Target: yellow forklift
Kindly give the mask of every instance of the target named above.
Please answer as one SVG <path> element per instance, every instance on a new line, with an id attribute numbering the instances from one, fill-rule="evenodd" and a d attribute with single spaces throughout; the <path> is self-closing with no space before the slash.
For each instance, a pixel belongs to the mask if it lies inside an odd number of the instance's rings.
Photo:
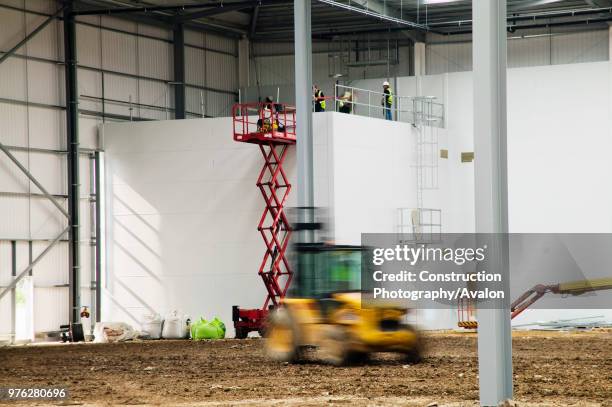
<path id="1" fill-rule="evenodd" d="M 415 363 L 421 360 L 421 340 L 415 328 L 405 323 L 408 309 L 399 305 L 367 301 L 369 293 L 361 287 L 362 264 L 367 265 L 371 263 L 370 250 L 364 247 L 321 243 L 298 243 L 293 246 L 294 266 L 296 272 L 289 295 L 283 300 L 281 305 L 270 313 L 266 333 L 266 353 L 273 360 L 287 362 L 297 362 L 304 358 L 307 349 L 314 348 L 318 359 L 337 366 L 365 362 L 371 352 L 397 352 L 409 363 Z"/>

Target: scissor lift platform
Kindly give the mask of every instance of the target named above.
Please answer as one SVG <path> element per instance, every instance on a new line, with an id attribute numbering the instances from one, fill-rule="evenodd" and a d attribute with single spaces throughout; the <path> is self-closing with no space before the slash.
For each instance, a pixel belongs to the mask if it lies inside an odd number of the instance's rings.
<path id="1" fill-rule="evenodd" d="M 283 168 L 283 164 L 286 157 L 288 147 L 296 142 L 295 108 L 284 104 L 266 103 L 251 103 L 247 104 L 236 104 L 233 108 L 233 136 L 235 141 L 257 144 L 265 160 L 256 183 L 265 201 L 265 207 L 257 228 L 263 238 L 266 249 L 258 271 L 264 283 L 267 293 L 262 309 L 246 309 L 234 306 L 232 310 L 233 320 L 237 338 L 246 338 L 251 331 L 257 331 L 263 336 L 269 309 L 279 305 L 286 294 L 293 274 L 289 263 L 285 255 L 291 234 L 291 227 L 283 209 L 291 189 L 291 185 Z"/>

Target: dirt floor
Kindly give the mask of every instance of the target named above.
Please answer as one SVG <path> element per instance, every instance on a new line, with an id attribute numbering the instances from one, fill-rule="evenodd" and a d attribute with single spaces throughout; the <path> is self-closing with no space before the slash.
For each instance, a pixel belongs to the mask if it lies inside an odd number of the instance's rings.
<path id="1" fill-rule="evenodd" d="M 427 350 L 424 361 L 417 365 L 406 365 L 389 355 L 381 355 L 365 365 L 339 368 L 308 362 L 297 365 L 268 362 L 263 353 L 263 341 L 259 339 L 210 341 L 206 342 L 178 341 L 155 341 L 114 344 L 69 344 L 44 346 L 32 345 L 0 348 L 0 387 L 33 387 L 66 386 L 70 392 L 69 400 L 54 403 L 66 405 L 131 405 L 146 404 L 169 405 L 240 405 L 313 406 L 326 405 L 377 406 L 383 405 L 396 406 L 458 405 L 475 405 L 478 397 L 477 376 L 476 335 L 467 333 L 438 333 L 426 335 Z M 515 334 L 513 340 L 515 387 L 515 398 L 520 406 L 561 405 L 587 405 L 612 406 L 612 333 L 578 333 L 534 332 Z"/>

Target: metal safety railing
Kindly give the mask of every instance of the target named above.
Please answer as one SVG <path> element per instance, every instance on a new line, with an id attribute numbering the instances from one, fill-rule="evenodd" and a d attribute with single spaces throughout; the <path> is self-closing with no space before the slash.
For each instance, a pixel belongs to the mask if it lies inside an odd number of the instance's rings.
<path id="1" fill-rule="evenodd" d="M 350 86 L 335 84 L 335 96 L 330 98 L 326 98 L 328 102 L 333 102 L 334 111 L 370 117 L 385 117 L 386 112 L 390 110 L 391 114 L 393 120 L 410 123 L 416 125 L 421 125 L 433 127 L 444 127 L 444 105 L 436 101 L 436 97 L 432 96 L 407 96 L 393 95 L 393 102 L 391 107 L 386 107 L 384 101 L 386 94 L 379 92 Z"/>

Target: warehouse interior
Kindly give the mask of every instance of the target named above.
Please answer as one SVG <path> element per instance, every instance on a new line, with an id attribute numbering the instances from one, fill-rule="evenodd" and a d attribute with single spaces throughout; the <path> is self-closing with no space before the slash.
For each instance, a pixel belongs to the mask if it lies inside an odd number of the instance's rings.
<path id="1" fill-rule="evenodd" d="M 28 387 L 71 384 L 71 397 L 81 402 L 123 404 L 210 402 L 262 405 L 311 405 L 350 401 L 358 405 L 424 405 L 456 401 L 492 405 L 512 396 L 514 359 L 514 395 L 524 402 L 603 403 L 609 398 L 611 304 L 609 291 L 599 292 L 600 304 L 586 309 L 567 294 L 538 309 L 528 309 L 510 322 L 507 311 L 483 313 L 476 330 L 457 308 L 414 310 L 409 321 L 430 334 L 425 365 L 379 364 L 335 373 L 330 366 L 267 364 L 256 331 L 242 342 L 211 341 L 182 349 L 170 342 L 132 351 L 139 364 L 130 366 L 129 348 L 107 348 L 100 357 L 123 372 L 109 379 L 95 349 L 74 348 L 79 368 L 93 371 L 90 378 L 77 384 L 74 370 L 55 383 L 41 368 L 45 357 L 69 360 L 60 347 L 50 347 L 33 372 L 18 364 L 36 344 L 58 341 L 71 324 L 82 323 L 85 336 L 91 340 L 97 323 L 116 321 L 142 331 L 143 318 L 179 312 L 194 320 L 217 317 L 227 325 L 226 338 L 240 337 L 234 306 L 266 310 L 286 296 L 281 287 L 275 295 L 258 271 L 263 253 L 272 253 L 271 271 L 286 248 L 261 231 L 267 210 L 311 207 L 325 208 L 326 239 L 340 245 L 361 245 L 363 233 L 418 233 L 612 234 L 612 194 L 606 186 L 612 164 L 607 155 L 612 145 L 612 0 L 481 0 L 480 47 L 505 51 L 487 60 L 476 51 L 476 1 L 464 0 L 171 0 L 0 0 L 0 329 L 0 356 L 8 361 L 0 387 L 21 385 L 9 377 L 29 376 Z M 293 123 L 294 139 L 280 148 L 283 157 L 239 140 L 240 125 L 262 127 L 243 118 L 252 105 L 264 113 L 266 97 L 283 106 L 283 124 Z M 269 171 L 292 189 L 280 201 L 261 187 L 261 174 L 280 162 L 284 171 Z M 198 369 L 187 362 L 164 368 L 162 359 L 183 357 L 199 365 L 220 364 L 207 377 L 192 378 Z M 296 375 L 277 391 L 254 377 L 260 363 L 270 378 Z M 313 113 L 312 84 L 325 94 L 326 111 Z M 503 149 L 503 159 L 495 156 L 478 170 L 478 150 Z M 385 120 L 383 81 L 393 92 L 392 120 Z M 355 383 L 357 375 L 378 375 L 380 382 L 336 386 L 336 380 Z M 556 362 L 542 368 L 547 340 L 558 353 Z M 252 370 L 237 376 L 219 374 L 242 362 Z M 566 358 L 576 355 L 576 370 L 559 372 Z M 478 141 L 478 134 L 495 134 L 501 146 Z M 485 79 L 504 85 L 485 95 Z M 399 378 L 412 371 L 416 378 L 405 386 Z M 107 381 L 99 390 L 88 392 L 95 380 Z M 546 282 L 526 276 L 525 287 Z M 511 324 L 522 335 L 511 344 Z M 307 386 L 295 377 L 319 377 Z M 435 369 L 444 369 L 450 380 L 436 376 Z M 491 227 L 484 226 L 482 213 L 490 215 Z M 214 383 L 197 396 L 203 381 Z M 610 278 L 609 270 L 588 278 Z M 506 202 L 497 209 L 495 196 Z"/>

